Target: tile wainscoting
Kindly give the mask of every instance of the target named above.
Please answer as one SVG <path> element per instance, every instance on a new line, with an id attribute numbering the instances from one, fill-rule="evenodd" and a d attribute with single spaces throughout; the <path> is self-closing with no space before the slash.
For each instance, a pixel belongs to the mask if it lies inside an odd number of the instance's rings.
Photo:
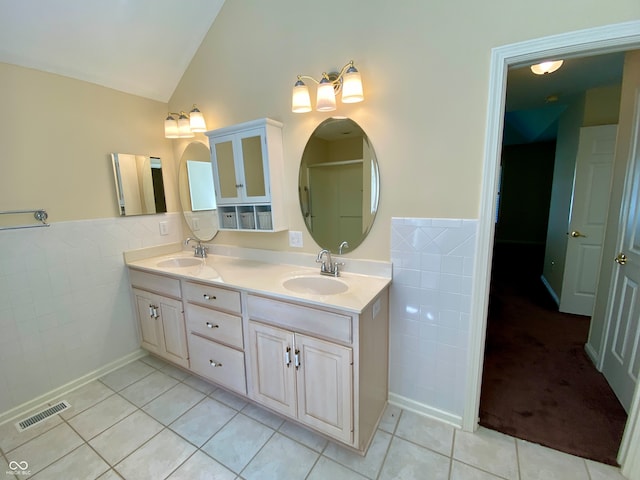
<path id="1" fill-rule="evenodd" d="M 183 237 L 180 213 L 162 215 L 55 222 L 48 228 L 37 228 L 0 231 L 0 417 L 11 416 L 11 412 L 26 402 L 37 401 L 38 397 L 138 351 L 138 344 L 127 277 L 122 255 L 123 251 L 148 246 L 181 241 Z M 167 223 L 169 234 L 161 237 L 158 225 L 161 221 Z"/>
<path id="2" fill-rule="evenodd" d="M 476 244 L 477 220 L 454 219 L 391 218 L 391 257 L 394 275 L 390 299 L 390 402 L 423 413 L 460 426 L 462 421 L 465 391 L 467 383 L 467 361 L 473 267 Z"/>

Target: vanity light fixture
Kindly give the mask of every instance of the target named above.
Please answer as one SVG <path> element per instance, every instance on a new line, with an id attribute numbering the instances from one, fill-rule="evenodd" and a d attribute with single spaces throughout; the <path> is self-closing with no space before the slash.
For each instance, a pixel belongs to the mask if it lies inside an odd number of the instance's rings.
<path id="1" fill-rule="evenodd" d="M 559 69 L 563 65 L 563 60 L 559 60 L 555 61 L 547 61 L 537 64 L 529 66 L 531 70 L 534 74 L 541 75 L 552 73 Z"/>
<path id="2" fill-rule="evenodd" d="M 336 101 L 335 97 L 342 91 L 342 103 L 356 103 L 364 100 L 361 77 L 352 60 L 342 68 L 340 72 L 322 73 L 322 77 L 319 81 L 310 76 L 304 75 L 298 75 L 292 93 L 292 112 L 297 113 L 306 113 L 312 110 L 310 97 L 308 87 L 301 79 L 308 79 L 318 84 L 316 102 L 316 111 L 332 111 L 336 109 Z"/>
<path id="3" fill-rule="evenodd" d="M 179 113 L 170 112 L 164 122 L 165 134 L 165 138 L 190 138 L 194 137 L 194 132 L 204 132 L 207 130 L 205 121 L 202 114 L 194 103 L 192 110 L 188 114 L 183 111 Z"/>

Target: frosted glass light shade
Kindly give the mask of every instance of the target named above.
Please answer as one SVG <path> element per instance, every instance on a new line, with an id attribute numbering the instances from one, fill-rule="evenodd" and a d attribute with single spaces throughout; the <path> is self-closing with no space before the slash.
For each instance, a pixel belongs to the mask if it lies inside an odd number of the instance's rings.
<path id="1" fill-rule="evenodd" d="M 359 71 L 354 67 L 350 67 L 343 77 L 342 94 L 342 103 L 355 103 L 363 101 L 364 98 L 361 77 Z"/>
<path id="2" fill-rule="evenodd" d="M 531 65 L 531 71 L 535 74 L 542 75 L 554 72 L 560 68 L 563 64 L 563 60 L 556 61 L 551 61 L 543 62 L 539 64 Z"/>
<path id="3" fill-rule="evenodd" d="M 164 124 L 165 134 L 165 138 L 179 138 L 178 128 L 178 124 L 176 120 L 170 114 L 165 120 Z"/>
<path id="4" fill-rule="evenodd" d="M 310 97 L 308 87 L 299 79 L 293 87 L 292 96 L 292 113 L 304 113 L 312 111 Z"/>
<path id="5" fill-rule="evenodd" d="M 204 132 L 207 130 L 205 121 L 203 115 L 195 105 L 189 116 L 190 128 L 191 132 Z"/>
<path id="6" fill-rule="evenodd" d="M 189 118 L 185 115 L 181 113 L 178 119 L 178 134 L 179 138 L 191 138 L 195 136 L 191 130 Z"/>
<path id="7" fill-rule="evenodd" d="M 317 89 L 316 111 L 332 111 L 336 109 L 335 91 L 333 85 L 330 81 L 325 78 L 323 78 L 320 82 Z"/>

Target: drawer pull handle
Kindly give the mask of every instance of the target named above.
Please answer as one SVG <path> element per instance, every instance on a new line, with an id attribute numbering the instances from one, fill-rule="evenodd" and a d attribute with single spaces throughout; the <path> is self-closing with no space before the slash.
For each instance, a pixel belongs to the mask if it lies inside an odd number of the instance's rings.
<path id="1" fill-rule="evenodd" d="M 222 367 L 222 363 L 219 363 L 214 361 L 210 359 L 209 362 L 212 367 Z"/>
<path id="2" fill-rule="evenodd" d="M 299 356 L 300 352 L 298 349 L 296 349 L 294 355 L 294 364 L 297 370 L 301 365 Z"/>
<path id="3" fill-rule="evenodd" d="M 287 347 L 284 356 L 285 364 L 288 368 L 290 366 L 291 362 L 291 355 L 290 357 L 291 348 L 289 347 Z"/>
<path id="4" fill-rule="evenodd" d="M 207 294 L 204 294 L 203 296 L 205 300 L 216 300 L 216 296 Z"/>
<path id="5" fill-rule="evenodd" d="M 209 329 L 215 328 L 219 328 L 219 325 L 216 324 L 216 325 L 211 324 L 210 322 L 206 322 L 206 324 L 207 328 L 211 328 Z"/>

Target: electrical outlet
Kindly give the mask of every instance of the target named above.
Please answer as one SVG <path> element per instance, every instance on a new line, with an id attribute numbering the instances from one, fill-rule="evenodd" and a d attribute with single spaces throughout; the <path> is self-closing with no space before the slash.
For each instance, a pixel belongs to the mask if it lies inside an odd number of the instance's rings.
<path id="1" fill-rule="evenodd" d="M 293 247 L 297 247 L 299 248 L 303 247 L 303 241 L 302 232 L 298 231 L 289 231 L 289 246 Z"/>
<path id="2" fill-rule="evenodd" d="M 160 235 L 164 236 L 169 234 L 169 229 L 168 222 L 164 221 L 163 222 L 159 222 L 159 225 Z"/>
<path id="3" fill-rule="evenodd" d="M 377 317 L 378 313 L 379 314 L 381 307 L 381 300 L 379 299 L 377 299 L 374 304 L 373 307 L 373 318 Z"/>

